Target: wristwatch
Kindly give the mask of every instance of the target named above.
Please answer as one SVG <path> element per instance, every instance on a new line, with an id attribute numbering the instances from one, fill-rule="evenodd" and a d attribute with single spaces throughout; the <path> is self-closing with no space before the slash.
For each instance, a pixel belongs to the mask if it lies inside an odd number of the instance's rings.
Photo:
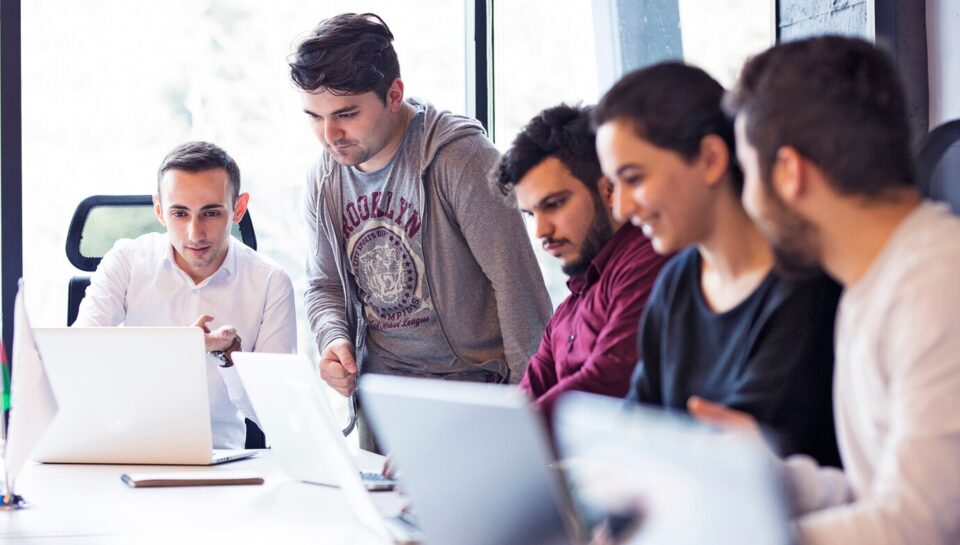
<path id="1" fill-rule="evenodd" d="M 241 349 L 241 339 L 239 335 L 236 334 L 233 341 L 226 351 L 211 351 L 209 354 L 220 361 L 219 367 L 224 368 L 228 368 L 234 366 L 231 357 L 230 359 L 231 352 Z"/>

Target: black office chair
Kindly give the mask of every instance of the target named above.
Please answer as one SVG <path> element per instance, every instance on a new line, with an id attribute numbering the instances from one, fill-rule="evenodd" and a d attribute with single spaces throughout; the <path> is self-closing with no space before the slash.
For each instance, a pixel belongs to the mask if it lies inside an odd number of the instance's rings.
<path id="1" fill-rule="evenodd" d="M 166 231 L 155 217 L 151 195 L 95 195 L 85 199 L 78 205 L 69 227 L 66 244 L 66 253 L 69 260 L 78 269 L 91 273 L 95 271 L 105 253 L 110 250 L 116 241 L 123 238 L 135 238 L 143 234 Z M 90 275 L 79 275 L 71 278 L 68 289 L 67 326 L 72 325 L 76 320 L 80 304 L 90 283 Z M 239 223 L 233 225 L 232 235 L 249 247 L 256 250 L 257 242 L 249 210 Z M 261 430 L 252 421 L 247 420 L 246 448 L 265 448 L 265 439 Z"/>
<path id="2" fill-rule="evenodd" d="M 918 157 L 917 185 L 926 198 L 948 202 L 955 214 L 960 214 L 960 120 L 954 120 L 941 125 L 931 131 L 921 142 Z"/>

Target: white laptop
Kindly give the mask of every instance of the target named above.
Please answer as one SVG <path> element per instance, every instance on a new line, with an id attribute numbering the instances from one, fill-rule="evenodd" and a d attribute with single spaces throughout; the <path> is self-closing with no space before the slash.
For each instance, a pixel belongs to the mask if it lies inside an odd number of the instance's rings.
<path id="1" fill-rule="evenodd" d="M 285 474 L 303 482 L 340 487 L 354 515 L 360 524 L 382 539 L 397 543 L 416 543 L 420 541 L 420 531 L 403 517 L 382 513 L 368 489 L 377 488 L 383 479 L 379 474 L 365 475 L 372 484 L 366 483 L 337 424 L 318 372 L 309 360 L 302 356 L 286 354 L 235 353 L 232 357 L 267 439 Z"/>
<path id="2" fill-rule="evenodd" d="M 585 542 L 582 523 L 569 498 L 562 475 L 552 464 L 553 459 L 546 434 L 539 416 L 529 409 L 529 400 L 513 386 L 468 383 L 374 375 L 367 375 L 360 378 L 360 393 L 364 409 L 370 417 L 378 436 L 395 460 L 411 498 L 427 542 L 432 544 L 485 545 L 549 545 Z"/>
<path id="3" fill-rule="evenodd" d="M 213 451 L 203 330 L 195 327 L 144 328 L 136 327 L 110 328 L 34 328 L 33 332 L 59 411 L 33 453 L 33 460 L 50 463 L 159 464 L 168 465 L 208 465 L 253 456 L 256 450 Z"/>
<path id="4" fill-rule="evenodd" d="M 684 414 L 668 413 L 661 409 L 626 403 L 619 399 L 573 392 L 560 399 L 555 411 L 554 426 L 565 462 L 566 473 L 579 502 L 603 510 L 621 511 L 632 508 L 641 521 L 629 543 L 669 543 L 673 545 L 742 545 L 747 544 L 786 545 L 791 543 L 785 499 L 773 468 L 772 459 L 759 444 L 697 422 Z"/>

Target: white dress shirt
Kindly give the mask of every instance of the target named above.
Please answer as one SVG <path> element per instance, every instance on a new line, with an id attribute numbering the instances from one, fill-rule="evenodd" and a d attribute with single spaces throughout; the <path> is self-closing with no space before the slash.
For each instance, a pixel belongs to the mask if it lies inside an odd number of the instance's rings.
<path id="1" fill-rule="evenodd" d="M 279 265 L 257 253 L 232 237 L 225 261 L 215 273 L 197 284 L 174 262 L 173 249 L 165 233 L 150 233 L 133 240 L 122 239 L 104 256 L 87 289 L 74 327 L 132 326 L 190 326 L 203 313 L 214 317 L 208 325 L 211 330 L 224 325 L 233 325 L 241 339 L 243 351 L 282 353 L 295 353 L 297 332 L 293 290 L 290 278 Z M 213 440 L 213 448 L 243 448 L 245 440 L 244 416 L 258 422 L 235 368 L 219 368 L 217 359 L 207 356 L 207 369 Z"/>
<path id="2" fill-rule="evenodd" d="M 905 219 L 860 281 L 848 288 L 841 301 L 837 321 L 834 403 L 837 432 L 845 473 L 816 467 L 810 459 L 796 458 L 787 461 L 788 474 L 800 510 L 809 511 L 796 525 L 801 541 L 808 544 L 867 545 L 946 545 L 960 542 L 960 323 L 960 221 L 941 206 L 925 203 Z"/>

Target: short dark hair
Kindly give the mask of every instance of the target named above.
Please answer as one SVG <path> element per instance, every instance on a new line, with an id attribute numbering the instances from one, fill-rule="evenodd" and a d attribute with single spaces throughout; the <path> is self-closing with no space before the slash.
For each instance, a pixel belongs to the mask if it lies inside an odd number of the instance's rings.
<path id="1" fill-rule="evenodd" d="M 387 25 L 380 17 L 372 13 L 345 13 L 322 21 L 299 44 L 289 64 L 292 78 L 296 85 L 304 91 L 313 92 L 323 88 L 336 95 L 355 95 L 373 91 L 385 103 L 388 89 L 394 80 L 400 77 L 399 63 L 392 42 L 394 37 Z"/>
<path id="2" fill-rule="evenodd" d="M 875 46 L 860 39 L 836 36 L 826 36 L 780 44 L 754 57 L 745 64 L 736 87 L 725 102 L 732 114 L 744 116 L 747 140 L 756 148 L 763 179 L 768 183 L 777 152 L 782 146 L 791 146 L 818 166 L 835 189 L 844 194 L 879 196 L 888 189 L 913 184 L 913 166 L 910 142 L 910 131 L 902 83 L 891 59 Z"/>
<path id="3" fill-rule="evenodd" d="M 608 90 L 593 111 L 592 118 L 595 127 L 614 120 L 623 120 L 631 123 L 637 135 L 655 146 L 672 151 L 689 161 L 699 156 L 703 138 L 711 134 L 719 136 L 725 143 L 729 151 L 729 173 L 733 188 L 739 195 L 743 184 L 743 175 L 735 155 L 735 144 L 732 120 L 723 111 L 724 88 L 702 69 L 673 61 L 656 64 L 627 74 Z"/>
<path id="4" fill-rule="evenodd" d="M 165 173 L 170 170 L 178 170 L 193 173 L 214 169 L 224 169 L 227 173 L 232 192 L 233 204 L 240 197 L 241 177 L 238 165 L 230 155 L 223 149 L 211 143 L 199 141 L 191 141 L 180 145 L 173 149 L 163 160 L 158 170 L 157 177 L 157 194 L 160 195 L 160 184 Z"/>
<path id="5" fill-rule="evenodd" d="M 589 108 L 562 104 L 544 110 L 528 122 L 515 138 L 510 147 L 500 159 L 491 173 L 491 181 L 507 196 L 528 172 L 548 157 L 555 157 L 594 194 L 599 194 L 597 183 L 602 176 L 602 172 L 595 147 L 595 136 L 589 121 Z"/>

